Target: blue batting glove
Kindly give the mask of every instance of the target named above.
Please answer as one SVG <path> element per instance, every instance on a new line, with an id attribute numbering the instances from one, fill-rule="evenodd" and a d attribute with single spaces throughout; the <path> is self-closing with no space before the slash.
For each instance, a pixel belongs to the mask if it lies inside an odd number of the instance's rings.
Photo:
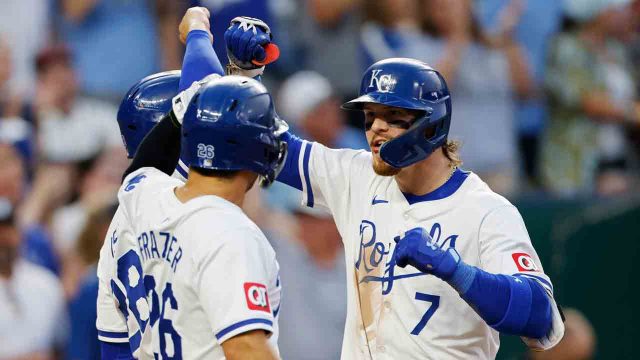
<path id="1" fill-rule="evenodd" d="M 224 36 L 229 60 L 241 69 L 250 70 L 258 68 L 277 60 L 279 56 L 279 50 L 277 46 L 271 42 L 272 36 L 270 29 L 266 23 L 258 19 L 247 17 L 236 17 L 231 22 L 230 26 L 225 32 Z"/>
<path id="2" fill-rule="evenodd" d="M 449 279 L 456 269 L 460 260 L 459 254 L 452 247 L 446 251 L 442 250 L 433 240 L 427 231 L 423 228 L 417 227 L 405 232 L 403 237 L 398 236 L 394 239 L 396 246 L 393 255 L 393 260 L 397 266 L 404 268 L 407 265 L 411 265 L 424 273 L 432 274 L 444 280 Z"/>

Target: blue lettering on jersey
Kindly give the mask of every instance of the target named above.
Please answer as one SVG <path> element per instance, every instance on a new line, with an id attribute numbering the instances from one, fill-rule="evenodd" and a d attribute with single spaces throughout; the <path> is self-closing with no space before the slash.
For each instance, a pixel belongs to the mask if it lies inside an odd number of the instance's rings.
<path id="1" fill-rule="evenodd" d="M 157 237 L 155 231 L 148 231 L 140 234 L 137 238 L 140 256 L 144 262 L 150 259 L 163 259 L 169 263 L 174 272 L 175 272 L 183 254 L 181 247 L 177 244 L 178 240 L 168 232 L 159 232 Z M 159 242 L 163 247 L 161 253 L 158 244 L 158 240 L 164 240 Z"/>
<path id="2" fill-rule="evenodd" d="M 147 176 L 143 173 L 137 175 L 131 179 L 129 181 L 125 187 L 125 192 L 128 192 L 134 189 L 136 184 L 140 183 L 145 177 Z"/>
<path id="3" fill-rule="evenodd" d="M 377 241 L 376 232 L 376 226 L 373 222 L 366 220 L 362 220 L 359 231 L 361 239 L 360 247 L 357 261 L 355 263 L 355 268 L 359 270 L 362 266 L 366 273 L 370 273 L 377 268 L 385 257 L 388 259 L 385 265 L 385 271 L 383 276 L 368 275 L 361 279 L 360 282 L 365 282 L 377 281 L 382 283 L 382 294 L 387 296 L 392 290 L 394 281 L 419 276 L 428 275 L 421 272 L 399 275 L 394 275 L 395 263 L 392 259 L 391 248 L 393 241 L 388 241 L 386 244 L 381 241 Z M 443 249 L 445 245 L 454 249 L 458 235 L 452 235 L 443 238 L 443 232 L 440 223 L 434 223 L 431 228 L 430 235 L 436 244 Z"/>
<path id="4" fill-rule="evenodd" d="M 114 246 L 118 240 L 118 237 L 116 236 L 117 230 L 117 229 L 113 231 L 110 241 L 110 246 L 112 257 L 115 257 Z"/>

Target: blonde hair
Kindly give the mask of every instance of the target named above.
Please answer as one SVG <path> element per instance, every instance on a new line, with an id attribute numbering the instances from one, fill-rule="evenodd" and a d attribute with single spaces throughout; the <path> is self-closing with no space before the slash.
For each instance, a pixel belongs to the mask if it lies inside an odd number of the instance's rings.
<path id="1" fill-rule="evenodd" d="M 452 167 L 458 167 L 463 164 L 458 152 L 461 145 L 459 141 L 447 140 L 445 144 L 442 146 L 442 150 L 445 157 L 449 160 Z"/>

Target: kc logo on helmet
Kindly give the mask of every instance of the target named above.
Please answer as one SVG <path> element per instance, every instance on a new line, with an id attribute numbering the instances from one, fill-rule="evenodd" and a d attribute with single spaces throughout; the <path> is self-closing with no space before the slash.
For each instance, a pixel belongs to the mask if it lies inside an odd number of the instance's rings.
<path id="1" fill-rule="evenodd" d="M 513 252 L 512 257 L 519 271 L 539 271 L 538 267 L 536 265 L 532 259 L 531 256 L 525 253 L 514 253 Z"/>
<path id="2" fill-rule="evenodd" d="M 384 74 L 380 75 L 382 71 L 381 69 L 376 69 L 372 71 L 370 83 L 369 87 L 377 87 L 378 92 L 387 93 L 392 91 L 395 86 L 397 81 L 392 75 L 388 74 Z"/>
<path id="3" fill-rule="evenodd" d="M 249 309 L 254 310 L 264 311 L 269 313 L 271 312 L 268 298 L 268 294 L 266 286 L 262 284 L 256 283 L 244 283 L 244 290 L 248 307 Z"/>

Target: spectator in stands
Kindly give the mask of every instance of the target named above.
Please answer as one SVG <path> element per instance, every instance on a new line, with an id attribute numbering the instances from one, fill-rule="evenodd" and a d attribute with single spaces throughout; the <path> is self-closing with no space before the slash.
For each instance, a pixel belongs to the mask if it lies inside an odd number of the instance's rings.
<path id="1" fill-rule="evenodd" d="M 33 90 L 36 80 L 35 69 L 33 65 L 37 54 L 51 39 L 51 0 L 3 0 L 2 5 L 2 20 L 0 24 L 0 42 L 5 42 L 7 47 L 11 49 L 10 58 L 13 65 L 9 81 L 8 88 L 14 96 L 33 96 Z"/>
<path id="2" fill-rule="evenodd" d="M 640 0 L 635 0 L 632 4 L 632 20 L 630 26 L 632 30 L 632 38 L 630 42 L 631 58 L 633 63 L 634 79 L 638 90 L 640 93 Z"/>
<path id="3" fill-rule="evenodd" d="M 38 128 L 43 157 L 47 160 L 54 162 L 76 162 L 85 161 L 95 157 L 105 148 L 123 148 L 117 124 L 114 120 L 117 112 L 115 107 L 107 103 L 79 96 L 78 81 L 72 63 L 71 53 L 62 44 L 44 49 L 37 57 L 36 65 L 38 76 L 37 94 L 34 105 L 36 110 L 38 121 Z"/>
<path id="4" fill-rule="evenodd" d="M 403 51 L 423 41 L 423 35 L 420 28 L 417 0 L 370 0 L 363 3 L 364 20 L 360 32 L 360 43 L 364 53 L 361 71 L 363 71 L 375 62 L 385 58 L 403 56 Z"/>
<path id="5" fill-rule="evenodd" d="M 331 84 L 326 78 L 314 71 L 300 71 L 287 78 L 281 87 L 278 96 L 278 110 L 280 114 L 292 127 L 293 132 L 305 138 L 319 142 L 328 147 L 340 148 L 369 149 L 362 130 L 352 128 L 346 125 L 340 105 L 340 101 L 337 97 Z"/>
<path id="6" fill-rule="evenodd" d="M 64 260 L 63 279 L 63 285 L 67 294 L 73 294 L 81 278 L 85 264 L 77 255 L 76 249 L 81 238 L 83 229 L 87 226 L 91 214 L 109 205 L 116 199 L 117 191 L 121 183 L 121 177 L 127 165 L 126 157 L 123 152 L 117 155 L 106 152 L 101 154 L 99 158 L 94 161 L 91 168 L 76 181 L 77 200 L 54 209 L 51 215 L 50 227 L 55 247 L 57 251 Z"/>
<path id="7" fill-rule="evenodd" d="M 64 332 L 64 316 L 65 312 L 62 291 L 57 278 L 47 270 L 22 259 L 19 254 L 21 235 L 15 220 L 13 207 L 8 199 L 0 197 L 0 320 L 0 358 L 8 360 L 17 359 L 30 359 L 43 360 L 50 359 L 59 336 Z"/>
<path id="8" fill-rule="evenodd" d="M 297 6 L 295 11 L 291 12 L 294 19 L 288 23 L 291 43 L 298 44 L 304 51 L 302 62 L 298 61 L 302 69 L 314 70 L 326 77 L 334 87 L 339 98 L 347 97 L 358 92 L 357 84 L 360 80 L 360 63 L 358 45 L 358 29 L 360 22 L 360 13 L 361 5 L 369 0 L 294 0 Z"/>
<path id="9" fill-rule="evenodd" d="M 175 33 L 178 23 L 178 1 L 170 0 L 134 0 L 122 1 L 100 0 L 61 0 L 59 8 L 61 21 L 60 30 L 63 40 L 71 46 L 80 79 L 81 90 L 88 95 L 101 97 L 115 101 L 119 100 L 132 84 L 146 76 L 164 69 L 180 69 L 181 48 Z"/>
<path id="10" fill-rule="evenodd" d="M 29 106 L 22 101 L 22 97 L 10 85 L 10 80 L 16 76 L 14 64 L 11 58 L 11 50 L 7 42 L 2 38 L 0 38 L 0 142 L 14 144 L 20 151 L 26 161 L 28 175 L 31 175 L 31 166 L 33 163 L 33 146 L 34 142 L 33 119 L 32 113 Z"/>
<path id="11" fill-rule="evenodd" d="M 25 166 L 19 152 L 13 145 L 2 142 L 2 126 L 0 126 L 0 170 L 0 198 L 9 202 L 13 209 L 17 209 L 21 204 L 23 196 L 25 192 L 26 183 Z M 50 235 L 40 223 L 34 223 L 24 226 L 19 225 L 22 238 L 20 251 L 23 258 L 48 269 L 57 274 L 59 271 L 59 260 L 53 248 Z"/>
<path id="12" fill-rule="evenodd" d="M 284 299 L 279 321 L 280 327 L 279 348 L 283 359 L 298 359 L 313 360 L 338 359 L 340 355 L 346 310 L 346 289 L 345 264 L 342 259 L 343 253 L 341 238 L 330 215 L 301 205 L 292 205 L 291 209 L 295 217 L 295 223 L 292 237 L 284 237 L 276 233 L 271 233 L 270 239 L 278 255 Z M 291 204 L 298 204 L 297 200 Z"/>
<path id="13" fill-rule="evenodd" d="M 562 22 L 563 8 L 563 1 L 553 0 L 537 0 L 533 1 L 515 0 L 523 2 L 524 9 L 514 29 L 514 39 L 522 48 L 526 56 L 531 79 L 533 83 L 533 90 L 530 97 L 517 99 L 515 116 L 517 129 L 520 160 L 529 186 L 538 187 L 540 183 L 538 164 L 539 164 L 540 141 L 545 125 L 548 121 L 548 112 L 543 92 L 547 58 L 550 45 Z M 476 12 L 478 20 L 485 31 L 490 32 L 499 31 L 501 13 L 513 0 L 478 0 L 476 4 Z"/>
<path id="14" fill-rule="evenodd" d="M 77 180 L 82 178 L 83 172 L 91 168 L 91 162 L 106 153 L 115 158 L 124 158 L 122 144 L 118 127 L 115 121 L 116 108 L 105 102 L 78 96 L 77 78 L 71 63 L 71 55 L 64 46 L 53 46 L 42 51 L 37 58 L 38 81 L 37 94 L 34 104 L 37 116 L 38 135 L 40 151 L 40 163 L 35 175 L 32 189 L 21 212 L 21 221 L 26 224 L 41 223 L 53 209 L 67 201 L 74 193 Z"/>
<path id="15" fill-rule="evenodd" d="M 629 38 L 632 18 L 629 6 L 630 0 L 604 0 L 600 1 L 572 0 L 567 3 L 568 14 L 576 23 L 576 28 L 557 37 L 551 54 L 546 83 L 549 91 L 552 109 L 552 118 L 545 137 L 542 158 L 542 173 L 545 185 L 553 192 L 563 195 L 590 194 L 597 192 L 604 195 L 625 192 L 630 186 L 625 172 L 629 165 L 628 146 L 625 137 L 625 127 L 636 128 L 640 126 L 640 110 L 629 58 L 621 41 Z"/>
<path id="16" fill-rule="evenodd" d="M 425 35 L 422 41 L 398 50 L 398 55 L 424 60 L 442 73 L 451 88 L 454 111 L 450 134 L 451 139 L 462 141 L 461 156 L 465 161 L 465 166 L 478 173 L 499 194 L 512 194 L 518 189 L 518 164 L 514 113 L 515 107 L 514 98 L 527 98 L 532 90 L 532 83 L 524 54 L 513 38 L 513 30 L 522 10 L 519 3 L 513 2 L 502 11 L 500 30 L 489 34 L 483 33 L 472 16 L 472 4 L 470 0 L 420 0 L 419 5 Z"/>
<path id="17" fill-rule="evenodd" d="M 632 61 L 632 68 L 634 72 L 634 81 L 636 85 L 636 95 L 640 98 L 640 0 L 635 0 L 632 5 L 633 14 L 632 17 L 632 22 L 631 26 L 633 30 L 632 37 L 629 48 L 630 52 L 630 57 Z M 630 140 L 633 150 L 632 154 L 636 159 L 640 159 L 640 126 L 634 129 L 630 129 Z M 637 163 L 635 168 L 638 168 Z"/>

